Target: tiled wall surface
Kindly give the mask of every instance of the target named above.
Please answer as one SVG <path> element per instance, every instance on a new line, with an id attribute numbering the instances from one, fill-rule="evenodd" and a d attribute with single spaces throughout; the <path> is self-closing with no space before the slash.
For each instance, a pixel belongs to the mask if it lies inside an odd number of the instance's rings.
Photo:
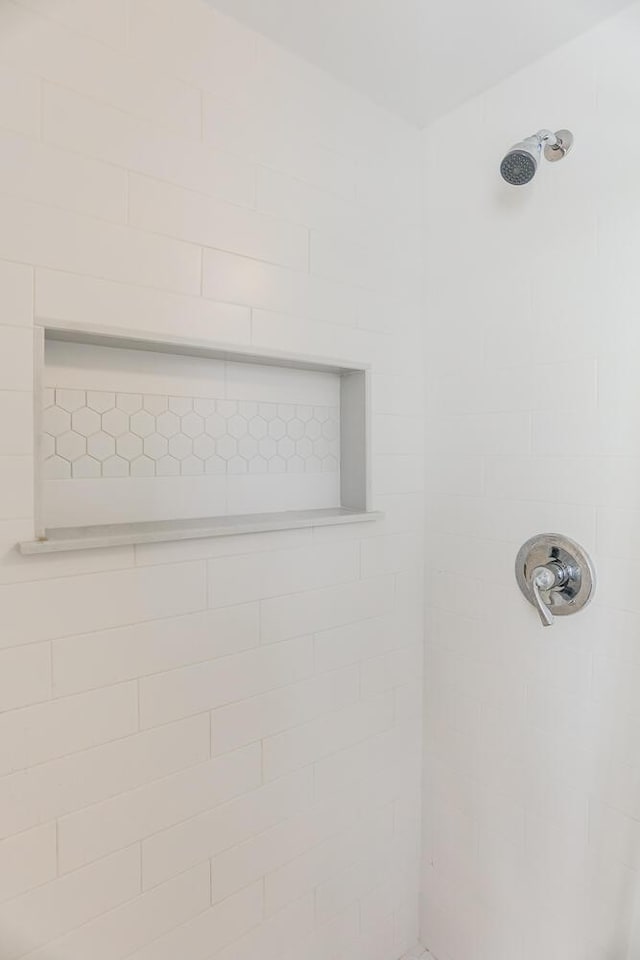
<path id="1" fill-rule="evenodd" d="M 8 0 L 0 5 L 0 885 L 0 954 L 4 960 L 212 960 L 328 960 L 397 960 L 417 939 L 420 738 L 422 429 L 420 164 L 418 135 L 327 78 L 194 0 Z M 20 558 L 13 545 L 33 535 L 32 317 L 257 346 L 373 363 L 373 504 L 387 513 L 378 524 L 32 558 Z M 106 391 L 92 380 L 75 386 Z"/>
<path id="2" fill-rule="evenodd" d="M 65 341 L 46 339 L 42 399 L 42 512 L 45 527 L 62 527 L 337 507 L 340 503 L 340 376 L 330 372 Z"/>
<path id="3" fill-rule="evenodd" d="M 435 124 L 427 136 L 426 181 L 438 187 L 428 193 L 430 347 L 428 353 L 430 422 L 428 619 L 425 891 L 423 913 L 424 941 L 440 960 L 633 960 L 640 955 L 640 697 L 640 393 L 638 385 L 640 274 L 639 99 L 638 48 L 639 4 Z M 531 535 L 549 530 L 567 533 L 591 551 L 599 577 L 597 600 L 588 610 L 545 631 L 516 588 L 512 567 L 518 547 Z M 503 150 L 542 126 L 573 128 L 576 151 L 561 164 L 545 166 L 527 190 L 501 184 L 497 170 Z M 615 150 L 602 132 L 616 130 Z"/>
<path id="4" fill-rule="evenodd" d="M 43 426 L 44 480 L 110 477 L 242 474 L 338 472 L 339 467 L 339 410 L 332 407 L 235 401 L 224 399 L 181 397 L 101 391 L 49 388 L 45 392 Z"/>

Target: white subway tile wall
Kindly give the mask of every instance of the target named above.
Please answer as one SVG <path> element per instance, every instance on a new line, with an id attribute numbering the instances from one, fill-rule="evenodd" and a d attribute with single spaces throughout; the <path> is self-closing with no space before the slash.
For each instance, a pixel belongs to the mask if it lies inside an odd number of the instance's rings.
<path id="1" fill-rule="evenodd" d="M 636 117 L 640 93 L 637 53 L 640 5 L 635 5 L 461 108 L 426 132 L 425 173 L 435 188 L 427 194 L 427 290 L 431 329 L 427 359 L 429 391 L 428 553 L 427 688 L 423 941 L 440 960 L 503 958 L 525 960 L 640 956 L 640 883 L 638 879 L 640 619 L 638 579 L 640 513 L 638 349 L 640 133 Z M 600 582 L 594 603 L 588 610 L 545 631 L 516 589 L 512 566 L 518 548 L 530 535 L 554 530 L 574 537 L 592 553 Z M 577 149 L 563 164 L 543 168 L 529 188 L 515 190 L 501 182 L 497 169 L 502 152 L 521 136 L 546 123 L 574 129 Z M 622 134 L 617 150 L 609 151 L 599 132 L 613 126 Z"/>
<path id="2" fill-rule="evenodd" d="M 422 599 L 421 288 L 422 271 L 420 135 L 316 70 L 195 0 L 10 0 L 0 10 L 0 503 L 0 957 L 7 960 L 326 960 L 398 960 L 418 939 Z M 373 364 L 373 504 L 386 518 L 356 529 L 307 530 L 33 558 L 20 557 L 15 542 L 33 536 L 33 318 L 212 341 Z M 335 454 L 336 386 L 320 378 L 308 393 L 301 380 L 228 363 L 202 375 L 173 366 L 171 386 L 158 388 L 159 361 L 115 382 L 109 364 L 52 344 L 47 454 L 64 458 L 65 487 L 82 510 L 92 482 L 107 502 L 132 478 L 73 476 L 96 463 L 133 471 L 134 446 L 154 466 L 174 435 L 193 445 L 208 435 L 188 416 L 208 400 L 235 444 L 262 430 L 260 404 L 271 414 L 273 444 L 300 444 L 306 478 L 335 484 L 338 471 L 306 473 Z M 292 507 L 298 473 L 256 476 L 279 510 Z M 124 394 L 141 394 L 141 410 L 123 409 L 132 449 L 118 453 L 119 425 L 110 425 Z M 255 495 L 248 470 L 218 503 L 232 512 Z M 179 433 L 162 421 L 171 398 L 182 401 Z M 202 441 L 198 463 L 211 464 L 223 452 Z M 151 419 L 128 431 L 139 412 Z M 146 490 L 137 507 L 154 507 Z M 318 486 L 318 501 L 335 494 Z"/>

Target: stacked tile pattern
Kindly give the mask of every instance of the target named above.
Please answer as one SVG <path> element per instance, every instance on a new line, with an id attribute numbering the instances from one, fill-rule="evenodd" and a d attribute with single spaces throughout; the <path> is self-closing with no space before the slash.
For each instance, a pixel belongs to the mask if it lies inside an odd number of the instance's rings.
<path id="1" fill-rule="evenodd" d="M 417 941 L 421 700 L 422 548 L 421 170 L 418 133 L 198 0 L 14 0 L 0 4 L 0 773 L 0 954 L 4 960 L 148 960 L 396 960 Z M 26 560 L 15 551 L 16 542 L 33 537 L 33 316 L 166 340 L 180 338 L 372 364 L 372 503 L 386 518 L 373 524 L 81 552 Z"/>
<path id="2" fill-rule="evenodd" d="M 338 472 L 339 467 L 339 410 L 333 407 L 235 401 L 227 399 L 180 397 L 69 389 L 50 388 L 45 391 L 43 429 L 44 476 L 47 480 L 242 474 Z"/>
<path id="3" fill-rule="evenodd" d="M 430 468 L 425 833 L 423 940 L 439 960 L 463 958 L 635 958 L 640 956 L 640 590 L 640 393 L 638 385 L 640 271 L 639 186 L 636 174 L 640 160 L 638 45 L 640 6 L 635 2 L 622 13 L 457 110 L 428 131 L 425 173 L 432 190 L 428 202 L 428 312 L 433 318 L 428 351 Z M 584 545 L 595 562 L 599 582 L 593 605 L 546 631 L 517 589 L 512 568 L 517 550 L 532 535 L 550 531 L 569 535 Z M 548 107 L 576 132 L 576 151 L 560 164 L 543 167 L 529 188 L 512 188 L 500 181 L 497 169 L 501 154 L 534 117 L 548 116 Z M 597 144 L 603 125 L 622 131 L 614 154 Z M 559 212 L 566 230 L 546 229 Z"/>

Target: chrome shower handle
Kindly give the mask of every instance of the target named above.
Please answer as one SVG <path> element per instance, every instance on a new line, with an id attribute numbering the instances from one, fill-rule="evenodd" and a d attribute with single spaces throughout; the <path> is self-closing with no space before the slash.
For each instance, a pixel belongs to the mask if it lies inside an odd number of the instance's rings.
<path id="1" fill-rule="evenodd" d="M 534 569 L 531 580 L 531 587 L 533 598 L 543 626 L 547 627 L 553 625 L 554 621 L 554 617 L 549 607 L 542 597 L 542 591 L 548 592 L 558 585 L 558 580 L 555 572 L 551 570 L 549 566 L 541 566 Z"/>
<path id="2" fill-rule="evenodd" d="M 516 560 L 516 575 L 519 587 L 525 597 L 536 609 L 544 627 L 553 625 L 556 617 L 562 617 L 578 611 L 585 607 L 592 598 L 595 587 L 595 572 L 589 556 L 583 548 L 567 537 L 555 534 L 543 534 L 532 538 L 522 546 Z"/>

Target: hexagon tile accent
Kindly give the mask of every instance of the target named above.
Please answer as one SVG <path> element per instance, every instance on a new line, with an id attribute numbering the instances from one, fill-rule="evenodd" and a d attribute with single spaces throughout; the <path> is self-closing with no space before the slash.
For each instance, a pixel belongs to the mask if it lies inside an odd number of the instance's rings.
<path id="1" fill-rule="evenodd" d="M 237 401 L 226 399 L 148 395 L 49 387 L 45 392 L 43 424 L 44 475 L 47 480 L 74 479 L 186 476 L 232 474 L 267 474 L 337 472 L 339 468 L 339 410 L 334 407 Z"/>

